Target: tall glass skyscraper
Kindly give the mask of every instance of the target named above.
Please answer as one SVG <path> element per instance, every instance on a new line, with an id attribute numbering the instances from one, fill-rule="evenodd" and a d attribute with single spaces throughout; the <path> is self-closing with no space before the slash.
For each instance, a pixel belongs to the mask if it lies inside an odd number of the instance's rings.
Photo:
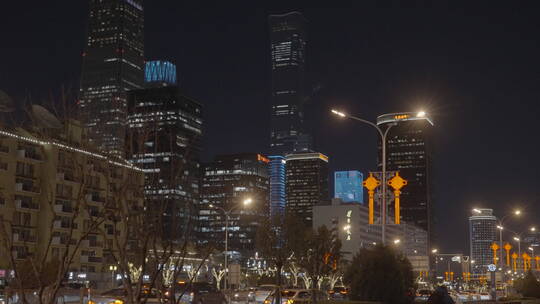
<path id="1" fill-rule="evenodd" d="M 409 223 L 414 224 L 427 231 L 431 242 L 433 242 L 434 235 L 433 226 L 432 176 L 432 156 L 431 135 L 433 127 L 431 120 L 424 117 L 417 117 L 415 113 L 392 113 L 379 116 L 376 123 L 383 129 L 391 126 L 387 139 L 387 171 L 399 171 L 400 175 L 409 183 L 401 189 L 401 219 Z M 379 169 L 382 165 L 381 156 L 381 147 L 379 142 Z"/>
<path id="2" fill-rule="evenodd" d="M 286 14 L 269 16 L 269 20 L 271 47 L 271 76 L 272 80 L 271 95 L 272 104 L 271 121 L 271 152 L 275 155 L 293 152 L 299 144 L 303 150 L 309 137 L 301 136 L 303 132 L 302 106 L 305 96 L 305 73 L 306 45 L 307 37 L 306 33 L 307 21 L 300 12 L 291 12 Z"/>
<path id="3" fill-rule="evenodd" d="M 498 241 L 497 230 L 497 219 L 493 214 L 493 209 L 474 209 L 472 214 L 469 218 L 470 248 L 470 259 L 476 261 L 472 269 L 474 273 L 486 273 L 488 265 L 493 263 L 493 253 L 490 247 L 494 241 Z"/>
<path id="4" fill-rule="evenodd" d="M 269 163 L 270 197 L 270 214 L 271 218 L 275 218 L 283 215 L 285 210 L 286 202 L 286 162 L 285 157 L 281 156 L 269 156 Z"/>
<path id="5" fill-rule="evenodd" d="M 228 251 L 238 253 L 244 258 L 252 256 L 255 252 L 255 246 L 257 230 L 262 220 L 268 216 L 268 167 L 269 159 L 261 154 L 249 153 L 227 155 L 219 155 L 210 163 L 204 165 L 201 189 L 202 198 L 199 209 L 200 232 L 199 243 L 208 243 L 217 245 L 224 249 L 224 229 L 226 225 L 226 216 L 223 211 L 229 211 L 228 242 Z M 247 206 L 243 206 L 243 201 L 250 198 L 253 202 Z"/>
<path id="6" fill-rule="evenodd" d="M 320 153 L 299 153 L 297 154 L 290 154 L 286 156 L 286 180 L 286 193 L 287 199 L 286 212 L 289 214 L 294 214 L 308 226 L 311 227 L 313 216 L 313 206 L 320 204 L 329 204 L 328 173 L 328 157 Z"/>
<path id="7" fill-rule="evenodd" d="M 88 129 L 90 138 L 94 145 L 106 152 L 110 152 L 119 156 L 124 156 L 124 144 L 127 114 L 127 98 L 126 91 L 143 88 L 144 62 L 144 38 L 143 33 L 144 23 L 143 0 L 89 0 L 89 15 L 86 44 L 84 49 L 79 102 L 82 120 Z"/>
<path id="8" fill-rule="evenodd" d="M 334 173 L 334 197 L 339 198 L 344 202 L 354 202 L 363 203 L 363 174 L 358 171 L 338 171 Z"/>
<path id="9" fill-rule="evenodd" d="M 163 210 L 164 220 L 164 230 L 167 236 L 174 240 L 183 238 L 186 231 L 193 231 L 198 214 L 195 210 L 200 200 L 199 182 L 200 176 L 200 155 L 202 143 L 202 107 L 200 103 L 181 94 L 178 87 L 173 85 L 162 87 L 154 87 L 128 92 L 128 142 L 126 149 L 127 156 L 130 161 L 145 171 L 145 200 L 150 214 L 154 211 Z"/>

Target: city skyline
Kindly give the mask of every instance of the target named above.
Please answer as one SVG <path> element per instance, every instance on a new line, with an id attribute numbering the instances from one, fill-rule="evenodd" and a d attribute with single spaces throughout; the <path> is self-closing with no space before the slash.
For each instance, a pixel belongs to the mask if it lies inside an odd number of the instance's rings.
<path id="1" fill-rule="evenodd" d="M 340 44 L 338 37 L 352 38 L 360 30 L 346 27 L 347 22 L 338 23 L 328 30 L 323 29 L 323 13 L 314 9 L 299 9 L 310 22 L 310 65 L 310 88 L 323 84 L 314 99 L 319 107 L 337 104 L 353 114 L 372 119 L 378 114 L 399 111 L 416 110 L 421 106 L 438 116 L 436 121 L 438 158 L 443 160 L 437 161 L 436 192 L 440 225 L 446 226 L 450 223 L 439 214 L 450 213 L 455 221 L 461 221 L 457 232 L 444 231 L 438 234 L 449 238 L 448 244 L 437 244 L 441 248 L 466 250 L 467 214 L 473 206 L 490 207 L 501 213 L 513 205 L 532 206 L 538 202 L 538 191 L 532 187 L 538 183 L 538 175 L 534 173 L 539 163 L 532 155 L 538 144 L 516 135 L 534 129 L 534 109 L 538 106 L 527 100 L 535 100 L 538 94 L 534 92 L 535 74 L 527 66 L 539 63 L 531 55 L 537 46 L 525 40 L 512 42 L 532 49 L 514 62 L 503 59 L 514 49 L 506 46 L 498 50 L 484 48 L 477 50 L 470 34 L 461 33 L 464 42 L 443 53 L 450 37 L 434 38 L 430 30 L 421 30 L 416 34 L 406 32 L 436 19 L 428 14 L 443 15 L 442 9 L 419 8 L 418 21 L 414 21 L 403 30 L 409 35 L 410 42 L 399 40 L 397 25 L 405 20 L 399 18 L 387 28 L 379 31 L 382 37 L 375 38 L 375 32 L 354 45 Z M 247 68 L 251 79 L 236 75 L 234 79 L 247 81 L 237 89 L 229 86 L 235 83 L 219 79 L 231 72 L 231 65 L 220 58 L 208 56 L 216 53 L 206 50 L 196 56 L 200 50 L 195 43 L 182 43 L 181 47 L 160 51 L 166 40 L 158 46 L 159 35 L 146 41 L 150 49 L 147 59 L 162 58 L 178 63 L 183 85 L 196 99 L 204 100 L 210 122 L 204 154 L 205 158 L 225 152 L 262 151 L 267 140 L 265 121 L 269 121 L 267 108 L 250 104 L 255 100 L 268 105 L 266 91 L 258 92 L 269 83 L 268 35 L 265 26 L 267 14 L 288 12 L 294 8 L 257 9 L 256 14 L 241 20 L 256 26 L 248 32 L 260 34 L 253 49 L 240 51 L 248 61 L 258 62 L 255 68 Z M 321 151 L 332 158 L 332 170 L 358 168 L 363 172 L 375 169 L 376 136 L 370 129 L 337 122 L 334 117 L 322 117 L 317 128 L 322 129 Z M 24 96 L 28 90 L 35 96 L 46 95 L 64 84 L 76 87 L 81 43 L 76 47 L 58 48 L 52 58 L 58 69 L 44 69 L 46 64 L 36 65 L 52 75 L 49 80 L 37 81 L 30 68 L 23 64 L 15 75 L 2 76 L 5 90 L 15 96 Z M 58 31 L 76 40 L 84 35 L 84 22 L 76 16 L 87 14 L 83 4 L 69 4 L 66 9 L 76 9 L 67 19 L 40 31 L 52 30 L 70 23 L 74 28 Z M 148 31 L 166 28 L 163 16 L 180 12 L 173 9 L 168 13 L 149 3 L 146 10 Z M 457 25 L 445 20 L 434 23 L 434 27 L 448 35 L 447 26 L 472 26 L 489 41 L 494 42 L 491 31 L 468 17 L 463 21 L 465 25 Z M 197 28 L 207 35 L 215 35 L 217 27 L 190 24 L 189 18 L 181 24 L 185 29 L 177 29 L 189 42 Z M 224 126 L 219 121 L 225 106 L 230 107 L 224 113 L 240 112 L 235 118 L 244 118 L 244 123 L 253 126 L 249 131 L 234 122 Z M 491 60 L 510 64 L 503 71 L 517 70 L 518 72 L 489 75 Z M 376 17 L 385 11 L 398 12 L 389 6 L 378 8 L 365 5 L 364 10 L 374 10 Z M 504 38 L 525 26 L 517 21 L 508 31 L 502 31 Z M 379 24 L 375 17 L 364 19 L 368 29 L 375 30 Z M 50 41 L 42 47 L 46 55 L 54 46 L 54 35 L 46 35 Z M 502 116 L 513 131 L 489 121 Z M 393 55 L 392 41 L 404 42 L 399 55 Z M 209 58 L 209 62 L 199 70 L 185 62 L 190 60 L 200 63 Z M 336 19 L 346 11 L 330 10 L 324 13 Z M 353 59 L 353 52 L 361 55 L 349 69 L 344 62 Z M 204 18 L 216 18 L 217 25 L 222 22 L 217 11 Z M 208 68 L 218 72 L 205 83 Z M 231 25 L 224 36 L 230 38 L 237 26 Z M 377 54 L 368 42 L 382 48 L 383 54 Z M 452 62 L 460 66 L 473 66 L 464 73 L 465 68 L 449 67 Z M 332 38 L 329 31 L 342 29 L 337 38 Z M 378 71 L 374 79 L 363 82 L 372 71 Z M 12 49 L 7 49 L 4 57 L 16 57 Z M 448 166 L 453 161 L 463 161 L 463 166 Z M 474 57 L 486 51 L 489 59 Z M 385 64 L 390 59 L 397 60 L 398 65 Z M 238 90 L 246 96 L 235 100 Z M 240 134 L 235 138 L 219 134 Z M 337 46 L 322 47 L 330 41 Z M 503 13 L 493 8 L 495 17 Z M 453 234 L 458 234 L 461 238 L 452 240 Z M 518 152 L 524 156 L 511 159 Z M 429 36 L 435 43 L 427 43 Z M 346 79 L 359 74 L 353 80 Z M 493 84 L 499 84 L 495 92 Z M 193 85 L 198 81 L 205 84 Z M 359 90 L 357 83 L 363 84 Z"/>

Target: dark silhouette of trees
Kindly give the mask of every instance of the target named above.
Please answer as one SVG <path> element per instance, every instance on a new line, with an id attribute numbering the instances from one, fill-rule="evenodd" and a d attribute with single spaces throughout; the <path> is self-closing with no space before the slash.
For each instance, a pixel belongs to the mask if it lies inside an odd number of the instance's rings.
<path id="1" fill-rule="evenodd" d="M 377 246 L 370 249 L 362 249 L 353 259 L 344 277 L 344 281 L 350 285 L 351 290 L 350 294 L 351 300 L 376 301 L 395 304 L 410 302 L 406 295 L 408 290 L 414 287 L 414 281 L 411 264 L 403 255 L 388 247 L 382 246 Z"/>

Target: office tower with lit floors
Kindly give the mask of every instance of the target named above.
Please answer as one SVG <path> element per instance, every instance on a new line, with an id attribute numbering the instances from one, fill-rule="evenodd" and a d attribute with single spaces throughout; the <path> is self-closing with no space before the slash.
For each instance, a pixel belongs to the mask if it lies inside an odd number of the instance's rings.
<path id="1" fill-rule="evenodd" d="M 280 155 L 293 152 L 296 146 L 305 147 L 311 145 L 307 141 L 311 140 L 309 136 L 300 136 L 304 133 L 302 108 L 305 97 L 305 66 L 307 33 L 306 35 L 307 21 L 300 12 L 291 12 L 285 14 L 269 16 L 269 25 L 271 48 L 271 135 L 270 150 L 273 155 Z"/>
<path id="2" fill-rule="evenodd" d="M 269 209 L 269 194 L 268 165 L 270 161 L 267 157 L 256 153 L 241 153 L 243 154 L 221 155 L 216 156 L 212 162 L 203 165 L 203 173 L 201 187 L 201 202 L 199 206 L 199 227 L 200 231 L 198 241 L 202 244 L 212 244 L 221 250 L 225 248 L 225 227 L 228 227 L 228 252 L 233 259 L 238 258 L 245 259 L 255 254 L 256 233 L 259 226 L 264 219 L 268 217 Z M 227 213 L 229 214 L 227 222 Z"/>
<path id="3" fill-rule="evenodd" d="M 174 69 L 173 63 L 161 64 L 170 68 L 159 72 L 152 70 L 147 72 L 147 88 L 128 92 L 128 135 L 126 151 L 128 160 L 144 170 L 145 174 L 145 197 L 148 210 L 159 210 L 163 208 L 166 214 L 164 228 L 171 239 L 180 239 L 184 237 L 181 233 L 196 230 L 197 208 L 200 198 L 199 184 L 200 174 L 200 162 L 201 144 L 203 131 L 202 108 L 200 103 L 186 96 L 181 92 L 176 84 L 176 76 L 171 74 Z M 155 62 L 147 62 L 147 68 L 152 68 L 156 66 Z"/>
<path id="4" fill-rule="evenodd" d="M 79 104 L 82 119 L 89 132 L 89 138 L 93 144 L 105 152 L 123 156 L 127 114 L 127 90 L 143 89 L 144 61 L 144 14 L 142 0 L 90 0 L 87 36 L 83 54 Z"/>
<path id="5" fill-rule="evenodd" d="M 387 171 L 399 171 L 399 175 L 409 183 L 401 189 L 401 219 L 417 226 L 427 231 L 431 243 L 433 243 L 434 234 L 433 225 L 432 175 L 432 133 L 433 125 L 432 120 L 423 114 L 419 116 L 415 113 L 393 113 L 379 116 L 376 124 L 384 130 L 389 127 L 391 128 L 388 133 L 386 147 Z M 381 145 L 379 140 L 379 170 L 382 164 Z"/>
<path id="6" fill-rule="evenodd" d="M 290 154 L 286 156 L 286 196 L 287 200 L 286 207 L 286 212 L 291 215 L 295 215 L 298 219 L 303 221 L 309 227 L 311 227 L 313 218 L 313 206 L 320 204 L 327 204 L 330 202 L 328 184 L 328 157 L 320 153 L 298 153 L 296 154 Z"/>
<path id="7" fill-rule="evenodd" d="M 475 262 L 472 265 L 472 273 L 486 273 L 488 264 L 493 264 L 493 252 L 491 248 L 492 243 L 498 240 L 497 219 L 493 214 L 493 209 L 474 209 L 469 219 L 469 231 L 470 253 L 470 259 Z"/>
<path id="8" fill-rule="evenodd" d="M 351 171 L 338 171 L 334 173 L 334 198 L 338 198 L 345 202 L 352 202 L 363 203 L 363 174 L 358 171 L 353 170 Z"/>

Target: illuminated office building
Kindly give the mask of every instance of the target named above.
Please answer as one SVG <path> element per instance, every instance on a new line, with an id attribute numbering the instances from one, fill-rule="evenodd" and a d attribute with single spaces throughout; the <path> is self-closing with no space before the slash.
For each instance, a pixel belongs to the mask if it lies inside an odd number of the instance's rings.
<path id="1" fill-rule="evenodd" d="M 363 203 L 363 174 L 358 171 L 338 171 L 334 173 L 334 197 L 340 199 L 344 202 L 354 202 Z"/>
<path id="2" fill-rule="evenodd" d="M 272 106 L 271 119 L 271 152 L 276 155 L 294 152 L 297 145 L 303 148 L 310 145 L 310 136 L 301 136 L 303 133 L 302 104 L 305 98 L 305 69 L 307 33 L 306 33 L 307 21 L 300 12 L 292 12 L 284 14 L 269 16 L 269 24 L 271 47 L 271 102 Z"/>
<path id="3" fill-rule="evenodd" d="M 473 273 L 486 273 L 488 265 L 493 263 L 493 252 L 490 247 L 491 247 L 492 243 L 498 240 L 497 219 L 493 214 L 493 209 L 474 209 L 471 216 L 469 218 L 469 230 L 470 252 L 470 256 L 471 260 L 475 261 L 472 267 Z"/>
<path id="4" fill-rule="evenodd" d="M 400 175 L 409 183 L 401 189 L 401 218 L 409 223 L 414 224 L 427 231 L 431 241 L 433 241 L 433 211 L 432 188 L 432 134 L 433 125 L 431 120 L 423 116 L 419 117 L 412 113 L 395 113 L 382 115 L 377 118 L 377 125 L 384 129 L 392 125 L 387 137 L 387 171 L 399 171 Z M 379 168 L 382 164 L 379 152 Z M 379 151 L 381 151 L 379 141 Z"/>
<path id="5" fill-rule="evenodd" d="M 145 77 L 144 79 L 146 87 L 159 86 L 177 85 L 177 78 L 176 65 L 170 62 L 166 61 L 161 61 L 157 60 L 155 61 L 150 61 L 146 62 L 145 69 Z"/>
<path id="6" fill-rule="evenodd" d="M 224 211 L 230 211 L 228 230 L 228 252 L 239 254 L 243 257 L 252 256 L 255 252 L 256 231 L 263 219 L 268 216 L 269 208 L 269 190 L 268 169 L 269 159 L 261 154 L 251 153 L 244 154 L 219 155 L 210 163 L 204 165 L 201 188 L 201 202 L 199 206 L 199 221 L 200 233 L 199 242 L 204 243 L 210 243 L 218 246 L 218 248 L 224 249 L 224 237 L 226 224 Z M 243 205 L 245 200 L 250 200 L 251 204 Z"/>
<path id="7" fill-rule="evenodd" d="M 200 196 L 199 190 L 201 141 L 202 137 L 202 107 L 200 103 L 182 94 L 177 86 L 158 87 L 129 91 L 128 135 L 127 157 L 131 162 L 145 170 L 145 194 L 148 205 L 153 204 L 157 207 L 165 206 L 167 217 L 165 225 L 172 239 L 180 238 L 181 229 L 185 231 L 193 230 L 197 215 L 195 208 L 199 202 Z M 189 229 L 184 228 L 190 223 Z"/>
<path id="8" fill-rule="evenodd" d="M 286 213 L 295 215 L 307 225 L 311 227 L 313 215 L 313 206 L 320 204 L 324 204 L 329 202 L 328 180 L 328 157 L 320 153 L 299 153 L 286 155 Z"/>
<path id="9" fill-rule="evenodd" d="M 285 157 L 281 156 L 269 156 L 269 171 L 270 203 L 270 214 L 271 218 L 279 217 L 283 215 L 285 211 L 286 201 L 286 164 Z"/>
<path id="10" fill-rule="evenodd" d="M 90 0 L 89 5 L 89 15 L 86 42 L 83 55 L 79 105 L 82 119 L 88 129 L 90 140 L 103 151 L 123 156 L 127 114 L 127 90 L 143 89 L 144 61 L 144 43 L 143 38 L 144 16 L 142 0 Z"/>

